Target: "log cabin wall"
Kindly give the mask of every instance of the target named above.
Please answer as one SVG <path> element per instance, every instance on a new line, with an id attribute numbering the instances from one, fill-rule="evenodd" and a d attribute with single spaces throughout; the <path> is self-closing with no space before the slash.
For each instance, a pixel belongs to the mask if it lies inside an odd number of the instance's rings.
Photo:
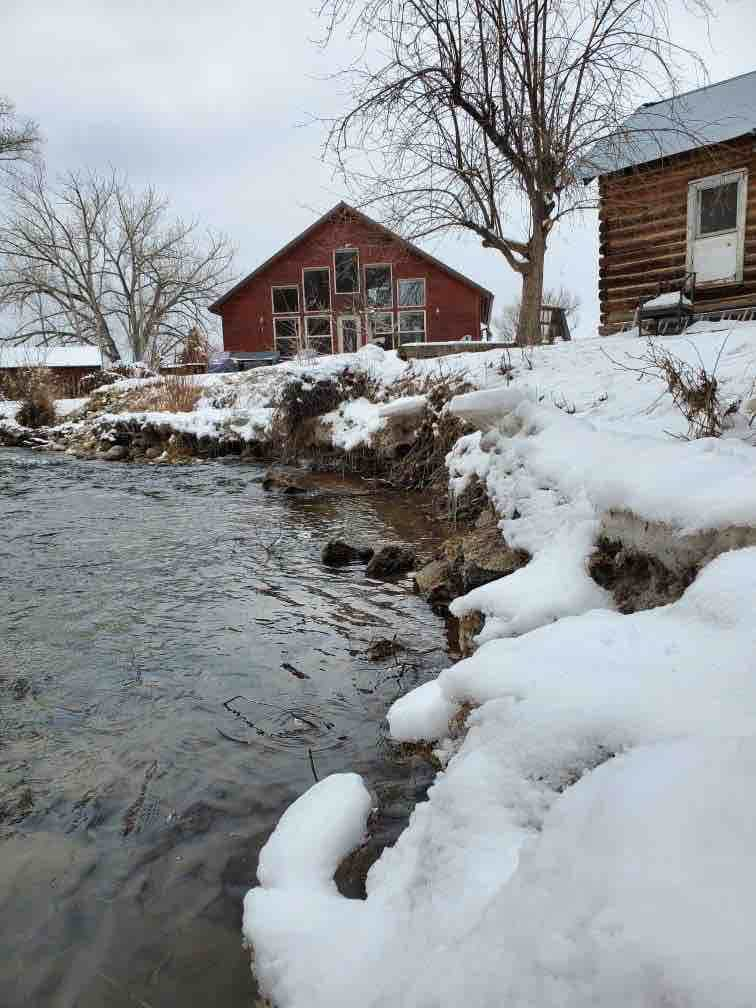
<path id="1" fill-rule="evenodd" d="M 748 170 L 748 179 L 743 282 L 696 287 L 694 310 L 700 312 L 756 305 L 756 150 L 754 136 L 748 135 L 729 142 L 670 157 L 664 160 L 630 168 L 600 178 L 599 243 L 599 296 L 601 316 L 600 333 L 606 335 L 632 320 L 639 301 L 656 295 L 660 282 L 679 281 L 687 272 L 688 187 L 690 182 L 720 173 L 744 168 Z"/>

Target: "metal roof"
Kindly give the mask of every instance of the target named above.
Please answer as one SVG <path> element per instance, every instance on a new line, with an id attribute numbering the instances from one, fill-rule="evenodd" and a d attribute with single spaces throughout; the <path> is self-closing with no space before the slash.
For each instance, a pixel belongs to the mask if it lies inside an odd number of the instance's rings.
<path id="1" fill-rule="evenodd" d="M 219 308 L 258 275 L 308 237 L 331 217 L 343 211 L 353 215 L 364 223 L 375 228 L 443 271 L 478 291 L 488 299 L 484 313 L 486 322 L 490 314 L 490 309 L 494 296 L 492 292 L 486 289 L 389 229 L 343 201 L 341 201 L 254 270 L 246 276 L 210 306 L 209 311 L 220 315 Z"/>
<path id="2" fill-rule="evenodd" d="M 620 131 L 597 144 L 587 156 L 580 176 L 586 182 L 599 176 L 706 146 L 732 140 L 756 130 L 756 70 L 748 73 L 665 100 L 643 105 L 630 116 Z"/>
<path id="3" fill-rule="evenodd" d="M 68 367 L 88 367 L 99 368 L 103 366 L 103 358 L 99 348 L 89 345 L 49 346 L 45 347 L 37 345 L 27 344 L 13 345 L 0 343 L 0 368 L 18 368 L 40 366 L 63 368 Z"/>

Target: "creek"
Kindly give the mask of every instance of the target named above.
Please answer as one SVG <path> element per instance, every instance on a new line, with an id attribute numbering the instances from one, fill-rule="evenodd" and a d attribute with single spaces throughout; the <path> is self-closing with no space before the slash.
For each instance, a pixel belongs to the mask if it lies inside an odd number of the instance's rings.
<path id="1" fill-rule="evenodd" d="M 444 533 L 419 496 L 371 490 L 369 483 L 329 478 L 297 497 L 262 490 L 260 466 L 214 462 L 175 467 L 81 461 L 17 449 L 0 449 L 0 1004 L 7 1008 L 161 1008 L 212 1003 L 228 1008 L 250 1008 L 256 991 L 240 933 L 242 895 L 254 883 L 258 852 L 285 808 L 319 776 L 350 769 L 363 774 L 380 807 L 375 833 L 381 844 L 394 841 L 433 773 L 421 758 L 401 752 L 387 742 L 383 718 L 390 702 L 450 662 L 446 625 L 411 590 L 410 579 L 385 583 L 367 578 L 362 563 L 329 570 L 319 559 L 324 540 L 408 542 L 428 556 Z M 373 662 L 366 653 L 371 643 L 397 635 L 408 650 Z"/>

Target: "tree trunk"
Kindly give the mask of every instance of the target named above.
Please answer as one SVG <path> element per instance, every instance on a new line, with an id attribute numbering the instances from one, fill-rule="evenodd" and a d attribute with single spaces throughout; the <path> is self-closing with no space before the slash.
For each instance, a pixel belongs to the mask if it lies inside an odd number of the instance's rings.
<path id="1" fill-rule="evenodd" d="M 546 248 L 546 240 L 542 223 L 539 219 L 534 221 L 533 234 L 529 243 L 529 265 L 527 271 L 523 274 L 521 306 L 518 323 L 517 340 L 518 345 L 531 346 L 541 342 L 542 337 L 540 319 L 543 293 L 544 263 Z"/>
<path id="2" fill-rule="evenodd" d="M 530 346 L 540 343 L 542 338 L 540 319 L 543 293 L 545 243 L 542 239 L 540 242 L 530 241 L 530 261 L 528 271 L 523 274 L 521 308 L 518 323 L 517 341 L 519 345 Z"/>

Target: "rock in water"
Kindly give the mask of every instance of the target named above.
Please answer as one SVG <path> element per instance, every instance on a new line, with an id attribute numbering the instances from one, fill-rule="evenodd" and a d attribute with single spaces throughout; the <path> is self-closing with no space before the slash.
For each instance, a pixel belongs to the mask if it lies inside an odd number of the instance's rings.
<path id="1" fill-rule="evenodd" d="M 305 493 L 308 489 L 295 472 L 285 470 L 280 468 L 272 467 L 265 474 L 262 481 L 262 487 L 266 490 L 277 488 L 282 489 L 285 493 L 290 494 Z"/>
<path id="2" fill-rule="evenodd" d="M 451 566 L 443 560 L 434 560 L 415 573 L 414 584 L 416 592 L 431 605 L 435 612 L 446 614 L 449 604 L 456 595 Z"/>
<path id="3" fill-rule="evenodd" d="M 322 562 L 331 566 L 338 566 L 358 561 L 368 562 L 373 558 L 374 553 L 373 548 L 353 546 L 341 540 L 330 540 L 324 546 L 322 552 Z"/>
<path id="4" fill-rule="evenodd" d="M 394 545 L 387 545 L 378 550 L 370 561 L 366 569 L 367 575 L 373 577 L 389 577 L 403 574 L 414 568 L 416 564 L 416 554 L 410 548 Z"/>
<path id="5" fill-rule="evenodd" d="M 126 446 L 117 444 L 109 448 L 102 456 L 103 459 L 107 461 L 120 461 L 125 460 L 128 456 L 128 449 Z"/>

